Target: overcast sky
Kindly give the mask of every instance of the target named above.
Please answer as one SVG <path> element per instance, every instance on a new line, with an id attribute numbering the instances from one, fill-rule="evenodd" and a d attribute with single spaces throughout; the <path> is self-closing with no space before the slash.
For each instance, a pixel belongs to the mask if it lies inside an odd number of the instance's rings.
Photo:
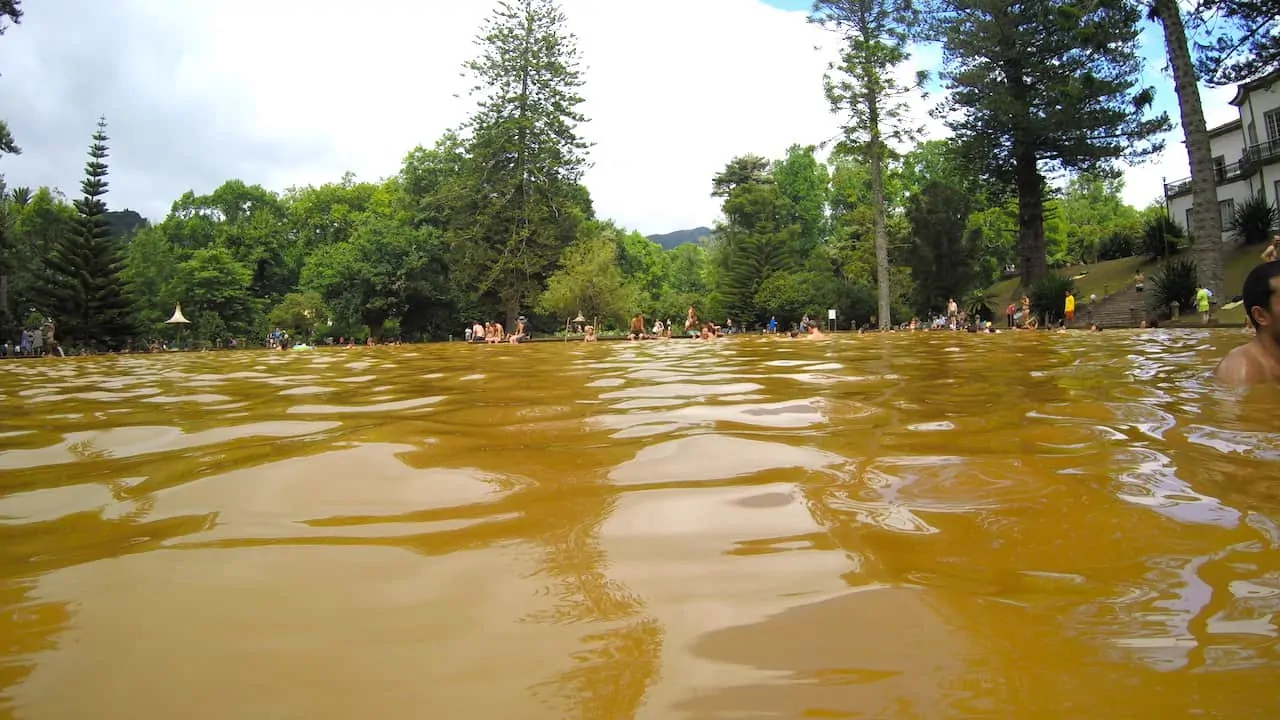
<path id="1" fill-rule="evenodd" d="M 50 185 L 76 194 L 91 133 L 99 115 L 106 116 L 111 142 L 109 206 L 134 209 L 157 222 L 184 190 L 207 193 L 231 177 L 272 189 L 336 181 L 348 170 L 364 181 L 394 175 L 404 155 L 417 144 L 429 145 L 470 113 L 460 66 L 476 54 L 473 38 L 493 0 L 371 0 L 358 4 L 328 0 L 95 0 L 28 0 L 23 23 L 0 36 L 0 108 L 24 154 L 0 158 L 0 170 L 10 187 Z M 709 196 L 711 177 L 733 156 L 750 152 L 777 158 L 793 143 L 818 143 L 835 135 L 838 125 L 822 96 L 822 73 L 834 47 L 830 36 L 804 22 L 808 0 L 658 0 L 636 3 L 603 0 L 562 1 L 586 65 L 585 138 L 595 143 L 586 180 L 599 214 L 647 234 L 711 224 L 718 215 L 718 202 Z M 1163 157 L 1127 172 L 1126 201 L 1141 208 L 1160 194 L 1160 178 L 1188 176 L 1185 150 L 1175 132 Z M 1156 85 L 1160 106 L 1178 120 L 1171 82 L 1161 74 L 1160 33 L 1148 31 L 1149 82 Z M 1203 93 L 1209 125 L 1232 119 L 1231 87 Z M 924 112 L 932 100 L 917 99 L 914 112 L 936 137 L 945 131 Z M 921 52 L 902 73 L 936 67 L 937 52 Z"/>

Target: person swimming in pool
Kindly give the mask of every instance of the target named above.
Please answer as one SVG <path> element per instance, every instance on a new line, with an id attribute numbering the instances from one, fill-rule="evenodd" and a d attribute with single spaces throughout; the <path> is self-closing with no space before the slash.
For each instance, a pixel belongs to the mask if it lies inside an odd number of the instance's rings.
<path id="1" fill-rule="evenodd" d="M 1273 261 L 1256 266 L 1245 279 L 1242 292 L 1244 309 L 1255 331 L 1253 340 L 1231 351 L 1217 367 L 1215 373 L 1219 379 L 1233 385 L 1241 386 L 1280 381 L 1280 261 Z"/>

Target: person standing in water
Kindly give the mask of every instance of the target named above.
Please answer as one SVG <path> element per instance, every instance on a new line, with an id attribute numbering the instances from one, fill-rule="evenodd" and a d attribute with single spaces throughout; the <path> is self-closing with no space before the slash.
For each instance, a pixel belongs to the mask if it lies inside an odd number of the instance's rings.
<path id="1" fill-rule="evenodd" d="M 1263 263 L 1272 262 L 1280 260 L 1280 234 L 1276 234 L 1272 239 L 1269 244 L 1264 250 L 1260 256 Z"/>
<path id="2" fill-rule="evenodd" d="M 1074 320 L 1075 312 L 1075 299 L 1071 290 L 1065 291 L 1064 312 L 1064 328 L 1070 327 Z"/>
<path id="3" fill-rule="evenodd" d="M 1247 276 L 1242 289 L 1243 305 L 1247 316 L 1255 331 L 1253 340 L 1231 351 L 1217 367 L 1215 373 L 1219 379 L 1230 384 L 1241 386 L 1280 381 L 1280 261 L 1272 261 L 1258 266 Z"/>

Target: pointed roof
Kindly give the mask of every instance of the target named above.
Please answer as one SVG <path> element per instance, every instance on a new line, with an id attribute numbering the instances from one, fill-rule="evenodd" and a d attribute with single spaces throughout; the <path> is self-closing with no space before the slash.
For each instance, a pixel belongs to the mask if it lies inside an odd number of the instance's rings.
<path id="1" fill-rule="evenodd" d="M 180 306 L 180 303 L 175 305 L 174 312 L 170 319 L 166 321 L 166 324 L 189 324 L 190 321 L 183 316 Z"/>

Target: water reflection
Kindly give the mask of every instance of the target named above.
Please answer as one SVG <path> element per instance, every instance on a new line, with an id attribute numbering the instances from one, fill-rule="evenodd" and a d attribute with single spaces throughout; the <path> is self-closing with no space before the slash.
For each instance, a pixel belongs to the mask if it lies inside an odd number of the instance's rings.
<path id="1" fill-rule="evenodd" d="M 1050 335 L 929 334 L 845 337 L 822 343 L 752 338 L 713 343 L 469 346 L 72 359 L 5 363 L 0 379 L 6 422 L 0 441 L 0 714 L 28 717 L 414 716 L 427 706 L 439 717 L 1010 717 L 1169 716 L 1271 717 L 1280 709 L 1273 687 L 1280 660 L 1280 493 L 1273 484 L 1280 450 L 1274 387 L 1243 393 L 1215 388 L 1204 371 L 1240 339 L 1237 333 L 1165 332 Z"/>

